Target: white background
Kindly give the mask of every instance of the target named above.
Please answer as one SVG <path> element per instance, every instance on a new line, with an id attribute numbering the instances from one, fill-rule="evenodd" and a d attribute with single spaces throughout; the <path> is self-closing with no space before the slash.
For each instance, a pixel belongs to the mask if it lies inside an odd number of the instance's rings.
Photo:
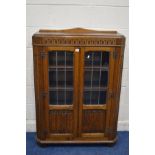
<path id="1" fill-rule="evenodd" d="M 35 131 L 35 108 L 34 91 L 33 66 L 32 43 L 32 35 L 41 28 L 41 29 L 45 28 L 50 29 L 60 29 L 78 27 L 88 28 L 93 29 L 112 30 L 116 30 L 126 36 L 126 43 L 124 61 L 122 83 L 121 92 L 120 107 L 118 127 L 118 130 L 128 130 L 129 125 L 128 106 L 129 106 L 128 101 L 129 100 L 128 95 L 129 94 L 128 87 L 129 82 L 128 75 L 128 70 L 129 66 L 128 65 L 129 45 L 128 36 L 129 38 L 128 31 L 128 0 L 68 0 L 27 0 L 27 11 L 26 36 L 27 34 L 26 41 L 26 55 L 27 53 L 26 62 L 27 63 L 26 70 L 27 76 L 26 87 L 27 93 L 26 100 L 27 114 L 26 112 L 27 127 L 27 131 Z"/>
<path id="2" fill-rule="evenodd" d="M 25 9 L 26 9 L 24 1 L 20 0 L 15 0 L 13 1 L 1 1 L 0 10 L 0 17 L 1 21 L 0 36 L 1 47 L 0 54 L 0 100 L 0 121 L 1 125 L 0 132 L 0 154 L 12 155 L 26 155 L 26 141 L 25 137 L 26 127 L 26 73 L 25 69 L 26 67 L 26 52 L 25 47 L 26 41 L 25 20 L 26 16 Z M 154 155 L 155 151 L 154 146 L 155 132 L 154 118 L 155 120 L 155 90 L 154 92 L 155 84 L 155 73 L 154 69 L 155 63 L 154 40 L 155 32 L 154 13 L 155 15 L 154 1 L 149 0 L 145 1 L 139 0 L 140 1 L 131 0 L 130 3 L 130 65 L 130 72 L 129 76 L 130 82 L 130 129 L 130 149 L 129 153 L 132 155 Z"/>

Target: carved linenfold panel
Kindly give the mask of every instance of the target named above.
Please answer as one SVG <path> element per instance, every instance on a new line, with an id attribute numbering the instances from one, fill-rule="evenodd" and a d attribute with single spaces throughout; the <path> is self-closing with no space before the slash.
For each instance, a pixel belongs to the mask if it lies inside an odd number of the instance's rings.
<path id="1" fill-rule="evenodd" d="M 57 45 L 70 46 L 112 46 L 117 45 L 117 43 L 121 44 L 120 40 L 119 43 L 118 41 L 116 42 L 116 39 L 112 38 L 62 38 L 58 37 L 60 38 L 44 37 L 45 38 L 38 37 L 34 37 L 33 40 L 33 45 L 41 45 L 48 46 L 52 45 L 57 46 Z"/>
<path id="2" fill-rule="evenodd" d="M 82 132 L 87 133 L 103 133 L 105 129 L 106 113 L 104 110 L 85 110 L 83 111 L 82 124 Z"/>
<path id="3" fill-rule="evenodd" d="M 72 133 L 73 131 L 73 112 L 70 110 L 53 110 L 49 111 L 49 122 L 50 126 L 49 128 L 51 133 Z"/>

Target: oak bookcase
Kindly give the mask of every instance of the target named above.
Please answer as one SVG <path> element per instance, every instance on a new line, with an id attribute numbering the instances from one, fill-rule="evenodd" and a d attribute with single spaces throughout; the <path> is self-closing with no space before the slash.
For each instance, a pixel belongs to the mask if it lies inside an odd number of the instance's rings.
<path id="1" fill-rule="evenodd" d="M 36 114 L 37 141 L 40 143 L 114 143 L 117 138 L 117 125 L 119 106 L 123 60 L 125 41 L 125 37 L 116 31 L 98 31 L 79 28 L 73 28 L 75 29 L 57 30 L 41 30 L 33 35 L 33 47 L 34 69 L 35 94 Z"/>

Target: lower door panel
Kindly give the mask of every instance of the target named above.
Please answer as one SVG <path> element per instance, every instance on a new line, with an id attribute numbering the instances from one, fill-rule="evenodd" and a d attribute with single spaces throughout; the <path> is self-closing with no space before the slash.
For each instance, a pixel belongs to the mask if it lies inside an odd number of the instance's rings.
<path id="1" fill-rule="evenodd" d="M 83 110 L 82 113 L 82 132 L 83 134 L 81 135 L 87 135 L 87 133 L 91 133 L 92 136 L 93 134 L 94 133 L 104 133 L 105 129 L 106 118 L 106 114 L 105 110 Z"/>
<path id="2" fill-rule="evenodd" d="M 49 111 L 49 126 L 50 138 L 60 140 L 65 140 L 65 139 L 69 140 L 73 138 L 74 124 L 74 115 L 73 110 L 53 110 Z"/>

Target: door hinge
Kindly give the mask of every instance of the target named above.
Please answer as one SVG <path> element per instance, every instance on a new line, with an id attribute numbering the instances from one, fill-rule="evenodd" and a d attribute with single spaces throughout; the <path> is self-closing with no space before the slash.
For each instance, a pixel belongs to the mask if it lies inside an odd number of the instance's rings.
<path id="1" fill-rule="evenodd" d="M 116 60 L 118 57 L 118 53 L 119 52 L 115 51 L 113 53 L 113 58 Z"/>
<path id="2" fill-rule="evenodd" d="M 115 93 L 111 91 L 111 92 L 108 93 L 108 98 L 110 99 L 115 97 Z"/>
<path id="3" fill-rule="evenodd" d="M 49 94 L 47 92 L 43 91 L 41 91 L 41 97 L 45 97 Z"/>
<path id="4" fill-rule="evenodd" d="M 45 58 L 47 54 L 46 53 L 42 51 L 41 53 L 40 51 L 40 55 L 43 60 Z"/>

